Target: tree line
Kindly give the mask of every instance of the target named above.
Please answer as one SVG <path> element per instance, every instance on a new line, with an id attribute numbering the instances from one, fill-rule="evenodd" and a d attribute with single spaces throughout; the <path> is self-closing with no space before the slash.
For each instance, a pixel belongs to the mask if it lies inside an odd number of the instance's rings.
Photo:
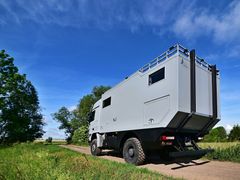
<path id="1" fill-rule="evenodd" d="M 214 128 L 211 130 L 210 130 L 209 134 L 205 135 L 203 139 L 204 142 L 222 142 L 231 141 L 229 142 L 234 141 L 240 141 L 240 126 L 238 125 L 234 125 L 229 134 L 228 135 L 224 127 L 222 126 Z"/>

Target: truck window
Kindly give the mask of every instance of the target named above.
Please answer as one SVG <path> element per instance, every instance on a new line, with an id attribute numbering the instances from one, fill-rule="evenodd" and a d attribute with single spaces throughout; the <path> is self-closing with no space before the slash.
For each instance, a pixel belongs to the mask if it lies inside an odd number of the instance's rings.
<path id="1" fill-rule="evenodd" d="M 149 75 L 149 85 L 151 85 L 165 78 L 165 67 L 162 68 L 155 72 Z"/>
<path id="2" fill-rule="evenodd" d="M 111 97 L 108 98 L 103 101 L 103 108 L 107 107 L 107 106 L 111 105 Z"/>
<path id="3" fill-rule="evenodd" d="M 95 110 L 91 112 L 90 111 L 88 122 L 89 120 L 89 123 L 93 121 L 95 118 Z"/>

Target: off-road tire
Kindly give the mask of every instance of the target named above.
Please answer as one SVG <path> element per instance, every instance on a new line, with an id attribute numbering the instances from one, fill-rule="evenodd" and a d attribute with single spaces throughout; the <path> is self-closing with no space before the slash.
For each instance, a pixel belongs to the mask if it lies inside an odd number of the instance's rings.
<path id="1" fill-rule="evenodd" d="M 93 156 L 97 156 L 101 155 L 101 151 L 103 151 L 101 149 L 97 147 L 97 139 L 93 139 L 91 142 L 90 147 L 91 153 Z"/>
<path id="2" fill-rule="evenodd" d="M 123 149 L 123 157 L 126 162 L 129 163 L 136 165 L 140 165 L 144 163 L 145 159 L 145 154 L 140 141 L 136 138 L 128 138 L 124 144 Z"/>

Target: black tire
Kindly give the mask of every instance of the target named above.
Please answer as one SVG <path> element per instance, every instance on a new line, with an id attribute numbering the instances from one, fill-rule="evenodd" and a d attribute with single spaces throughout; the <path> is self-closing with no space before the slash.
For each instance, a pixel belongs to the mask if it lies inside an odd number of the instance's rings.
<path id="1" fill-rule="evenodd" d="M 92 140 L 90 145 L 91 153 L 93 156 L 97 156 L 101 155 L 101 149 L 97 147 L 97 139 L 93 139 L 95 140 Z"/>
<path id="2" fill-rule="evenodd" d="M 127 163 L 130 163 L 136 165 L 140 165 L 144 163 L 145 159 L 145 154 L 140 141 L 136 138 L 130 138 L 124 143 L 123 152 L 123 157 Z"/>

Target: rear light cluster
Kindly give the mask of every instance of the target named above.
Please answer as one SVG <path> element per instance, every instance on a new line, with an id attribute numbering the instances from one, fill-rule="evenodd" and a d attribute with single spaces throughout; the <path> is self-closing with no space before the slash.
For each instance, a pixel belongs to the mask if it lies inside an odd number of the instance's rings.
<path id="1" fill-rule="evenodd" d="M 171 145 L 174 143 L 172 141 L 176 138 L 173 136 L 168 136 L 164 135 L 160 137 L 161 141 L 162 141 L 161 144 L 165 146 L 166 145 Z"/>
<path id="2" fill-rule="evenodd" d="M 163 135 L 162 137 L 161 135 L 161 140 L 164 141 L 174 140 L 176 138 L 173 136 L 167 136 Z"/>

